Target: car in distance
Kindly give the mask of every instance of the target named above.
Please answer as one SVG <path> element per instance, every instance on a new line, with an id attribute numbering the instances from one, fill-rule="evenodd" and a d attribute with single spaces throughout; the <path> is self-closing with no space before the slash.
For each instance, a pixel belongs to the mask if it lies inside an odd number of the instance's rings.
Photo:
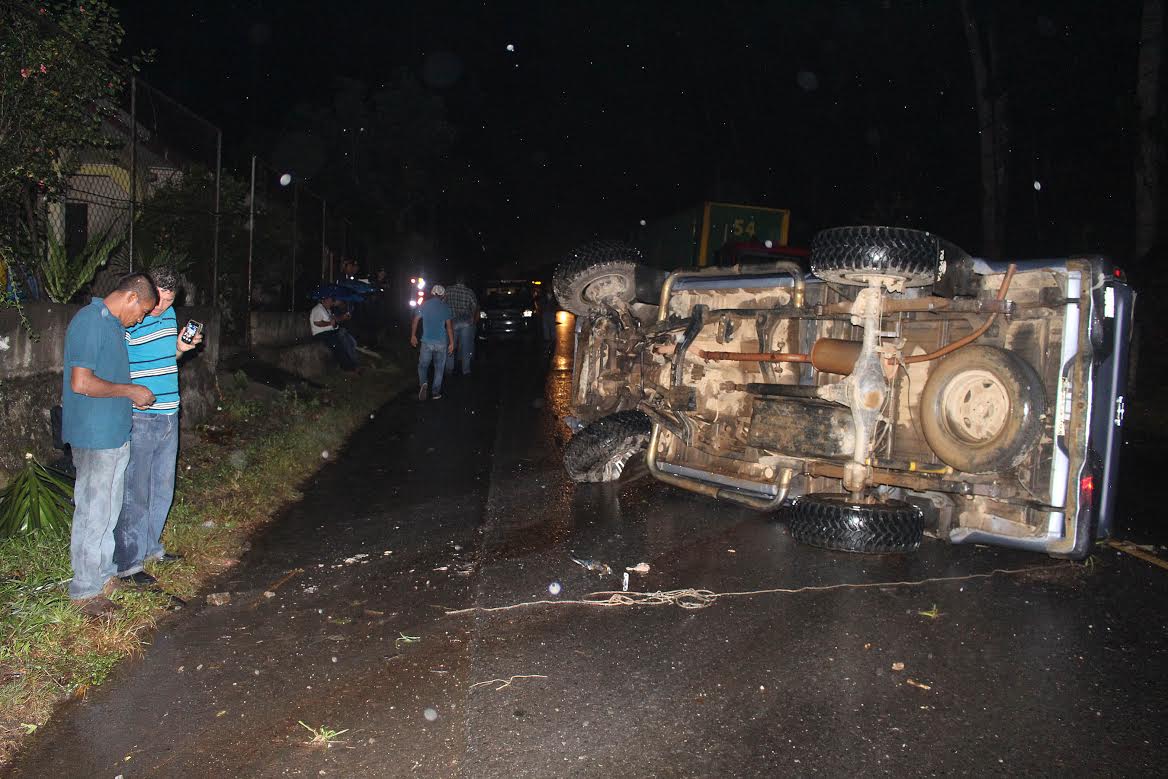
<path id="1" fill-rule="evenodd" d="M 479 298 L 480 306 L 478 334 L 480 338 L 489 339 L 508 337 L 533 337 L 538 331 L 534 286 L 529 280 L 500 280 L 489 282 L 485 285 Z"/>

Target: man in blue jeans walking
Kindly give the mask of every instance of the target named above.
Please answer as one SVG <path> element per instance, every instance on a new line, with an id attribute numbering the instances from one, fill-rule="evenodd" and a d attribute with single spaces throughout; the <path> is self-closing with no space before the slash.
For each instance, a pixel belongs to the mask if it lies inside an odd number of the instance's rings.
<path id="1" fill-rule="evenodd" d="M 141 586 L 153 585 L 156 579 L 144 570 L 145 562 L 155 560 L 168 562 L 179 558 L 166 552 L 161 543 L 161 535 L 173 500 L 179 435 L 179 392 L 177 358 L 198 346 L 202 339 L 201 331 L 188 344 L 181 339 L 173 305 L 178 279 L 172 268 L 160 267 L 149 271 L 159 293 L 158 303 L 140 323 L 128 329 L 125 335 L 129 355 L 131 382 L 150 389 L 156 400 L 147 408 L 133 410 L 130 455 L 126 470 L 123 502 L 115 533 L 114 561 L 119 578 L 126 583 Z"/>
<path id="2" fill-rule="evenodd" d="M 411 346 L 420 347 L 418 369 L 420 388 L 418 397 L 420 401 L 426 400 L 429 392 L 429 375 L 432 364 L 434 371 L 432 400 L 442 399 L 442 387 L 447 357 L 454 351 L 454 341 L 451 310 L 444 300 L 445 288 L 441 285 L 435 285 L 431 290 L 430 296 L 418 310 L 412 321 L 411 330 Z M 420 321 L 422 325 L 422 334 L 420 343 L 417 333 Z"/>
<path id="3" fill-rule="evenodd" d="M 474 352 L 475 338 L 479 308 L 477 298 L 472 290 L 465 283 L 465 276 L 460 274 L 453 285 L 446 290 L 445 301 L 452 311 L 457 359 L 448 359 L 445 371 L 446 375 L 452 375 L 456 362 L 460 362 L 462 375 L 470 375 Z"/>
<path id="4" fill-rule="evenodd" d="M 129 460 L 131 420 L 131 407 L 146 408 L 155 402 L 155 395 L 146 387 L 132 383 L 124 329 L 138 324 L 158 303 L 158 294 L 148 275 L 132 273 L 120 279 L 115 290 L 104 298 L 94 298 L 74 316 L 67 330 L 64 347 L 62 395 L 62 439 L 71 446 L 76 475 L 70 550 L 73 575 L 69 585 L 69 596 L 85 615 L 96 618 L 109 615 L 119 607 L 107 598 L 115 584 L 114 531 L 122 505 L 125 468 Z"/>

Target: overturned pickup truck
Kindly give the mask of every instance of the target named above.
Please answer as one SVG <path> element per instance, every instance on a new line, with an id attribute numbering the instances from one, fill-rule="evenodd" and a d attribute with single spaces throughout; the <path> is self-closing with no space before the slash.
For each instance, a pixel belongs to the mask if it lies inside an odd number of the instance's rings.
<path id="1" fill-rule="evenodd" d="M 1134 293 L 1107 259 L 1096 256 L 998 263 L 975 259 L 931 233 L 888 227 L 845 227 L 822 231 L 812 241 L 810 277 L 793 261 L 676 272 L 664 279 L 640 265 L 637 250 L 615 242 L 592 243 L 570 254 L 558 267 L 554 286 L 561 305 L 577 315 L 567 470 L 578 481 L 613 481 L 643 449 L 649 473 L 672 486 L 765 511 L 786 508 L 790 533 L 802 542 L 849 552 L 902 552 L 917 549 L 925 531 L 952 542 L 997 544 L 1082 559 L 1112 525 Z"/>

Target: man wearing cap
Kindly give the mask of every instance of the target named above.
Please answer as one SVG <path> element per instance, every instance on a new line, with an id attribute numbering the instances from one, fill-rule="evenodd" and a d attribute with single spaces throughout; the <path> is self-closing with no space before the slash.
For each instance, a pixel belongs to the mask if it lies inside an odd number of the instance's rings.
<path id="1" fill-rule="evenodd" d="M 411 346 L 420 347 L 419 355 L 418 372 L 420 385 L 419 400 L 423 401 L 427 399 L 430 387 L 429 382 L 430 366 L 434 367 L 433 391 L 432 400 L 441 399 L 446 358 L 454 351 L 454 340 L 452 324 L 453 313 L 444 300 L 446 292 L 442 285 L 435 285 L 430 292 L 430 296 L 417 311 L 411 326 Z M 422 335 L 419 343 L 418 330 L 419 321 L 422 325 Z"/>

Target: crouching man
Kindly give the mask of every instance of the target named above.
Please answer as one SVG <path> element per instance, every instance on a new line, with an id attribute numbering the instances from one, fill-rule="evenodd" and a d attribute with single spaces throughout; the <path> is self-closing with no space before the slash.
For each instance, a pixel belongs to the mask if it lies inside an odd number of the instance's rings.
<path id="1" fill-rule="evenodd" d="M 124 476 L 129 458 L 131 408 L 147 408 L 156 400 L 150 389 L 132 383 L 124 329 L 138 324 L 158 304 L 158 293 L 151 279 L 143 274 L 130 274 L 120 279 L 116 289 L 104 298 L 95 298 L 74 316 L 67 330 L 64 349 L 62 439 L 72 447 L 76 476 L 70 550 L 73 576 L 69 586 L 69 595 L 87 616 L 98 617 L 112 613 L 118 607 L 107 597 L 115 584 L 114 530 L 122 507 Z"/>
<path id="2" fill-rule="evenodd" d="M 334 354 L 343 371 L 353 371 L 357 370 L 356 341 L 348 331 L 340 326 L 340 322 L 348 319 L 352 316 L 347 312 L 338 318 L 332 311 L 338 301 L 331 297 L 323 297 L 310 312 L 309 319 L 313 338 L 324 342 Z"/>

